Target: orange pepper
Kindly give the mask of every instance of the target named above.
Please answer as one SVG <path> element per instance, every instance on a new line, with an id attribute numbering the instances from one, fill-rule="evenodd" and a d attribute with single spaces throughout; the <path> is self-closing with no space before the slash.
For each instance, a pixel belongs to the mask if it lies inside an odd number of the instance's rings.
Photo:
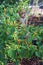
<path id="1" fill-rule="evenodd" d="M 21 40 L 19 38 L 17 41 L 19 45 L 21 41 Z"/>

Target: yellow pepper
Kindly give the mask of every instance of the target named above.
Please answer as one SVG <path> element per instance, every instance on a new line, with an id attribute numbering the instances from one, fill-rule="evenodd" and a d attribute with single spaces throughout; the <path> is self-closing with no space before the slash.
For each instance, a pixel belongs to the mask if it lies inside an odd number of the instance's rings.
<path id="1" fill-rule="evenodd" d="M 34 35 L 38 34 L 36 33 L 38 32 L 34 32 Z"/>
<path id="2" fill-rule="evenodd" d="M 6 8 L 4 8 L 4 12 L 6 15 Z"/>

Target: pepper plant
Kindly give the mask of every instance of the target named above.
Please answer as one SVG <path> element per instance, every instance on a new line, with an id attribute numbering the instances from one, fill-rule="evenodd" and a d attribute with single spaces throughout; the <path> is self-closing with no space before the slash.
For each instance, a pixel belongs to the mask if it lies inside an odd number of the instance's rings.
<path id="1" fill-rule="evenodd" d="M 11 62 L 11 61 L 16 63 L 18 65 L 18 64 L 20 61 L 20 59 L 24 58 L 24 57 L 29 59 L 33 56 L 35 56 L 42 59 L 43 61 L 43 26 L 39 26 L 29 25 L 28 26 L 24 25 L 18 23 L 17 20 L 20 18 L 17 12 L 18 11 L 20 11 L 18 9 L 20 8 L 21 11 L 21 8 L 20 7 L 22 7 L 23 1 L 22 3 L 20 2 L 19 5 L 21 6 L 18 7 L 17 8 L 15 4 L 11 6 L 12 5 L 6 4 L 8 5 L 1 4 L 0 7 L 0 14 L 1 12 L 0 17 L 0 63 L 1 65 L 5 65 L 9 62 Z M 27 4 L 28 0 L 27 0 L 24 4 L 24 7 L 26 2 Z M 21 5 L 20 4 L 21 3 Z"/>

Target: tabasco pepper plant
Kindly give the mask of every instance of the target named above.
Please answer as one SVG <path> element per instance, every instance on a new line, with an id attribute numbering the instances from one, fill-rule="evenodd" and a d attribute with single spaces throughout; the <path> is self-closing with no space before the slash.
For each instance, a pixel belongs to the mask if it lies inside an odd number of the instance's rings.
<path id="1" fill-rule="evenodd" d="M 36 58 L 41 58 L 43 61 L 43 26 L 39 26 L 29 25 L 28 26 L 24 25 L 18 23 L 17 20 L 20 18 L 17 12 L 18 10 L 18 9 L 14 3 L 15 6 L 12 5 L 12 6 L 8 4 L 3 5 L 5 4 L 1 4 L 0 7 L 0 14 L 1 12 L 0 17 L 0 64 L 2 65 L 6 65 L 7 63 L 12 61 L 13 62 L 18 65 L 18 64 L 23 57 L 24 59 L 24 57 L 29 59 L 34 56 L 38 57 Z M 24 3 L 24 7 L 26 2 L 27 3 L 28 0 Z M 21 4 L 21 8 L 23 3 L 23 1 Z M 19 4 L 20 6 L 20 3 Z"/>

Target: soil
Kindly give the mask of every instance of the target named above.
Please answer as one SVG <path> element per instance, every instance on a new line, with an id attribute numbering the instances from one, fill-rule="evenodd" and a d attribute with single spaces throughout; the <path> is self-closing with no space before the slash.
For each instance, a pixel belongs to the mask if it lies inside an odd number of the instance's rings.
<path id="1" fill-rule="evenodd" d="M 12 62 L 8 63 L 6 64 L 8 65 L 16 65 Z"/>
<path id="2" fill-rule="evenodd" d="M 41 60 L 35 57 L 34 57 L 30 59 L 29 60 L 25 58 L 22 59 L 20 65 L 43 65 L 43 63 L 38 61 Z"/>
<path id="3" fill-rule="evenodd" d="M 43 65 L 43 62 L 40 62 L 40 65 Z"/>

